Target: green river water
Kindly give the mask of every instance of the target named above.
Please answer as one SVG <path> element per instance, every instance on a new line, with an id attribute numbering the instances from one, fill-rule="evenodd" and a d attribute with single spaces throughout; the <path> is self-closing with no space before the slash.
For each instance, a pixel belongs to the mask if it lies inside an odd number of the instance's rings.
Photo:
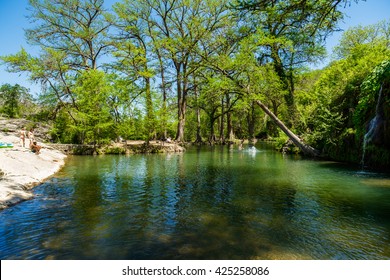
<path id="1" fill-rule="evenodd" d="M 35 198 L 4 210 L 0 212 L 0 259 L 390 259 L 390 175 L 381 173 L 364 172 L 355 167 L 332 162 L 303 159 L 298 156 L 287 156 L 276 152 L 259 143 L 256 152 L 218 147 L 191 148 L 183 154 L 166 154 L 115 156 L 71 156 L 63 169 L 52 178 L 34 189 Z"/>

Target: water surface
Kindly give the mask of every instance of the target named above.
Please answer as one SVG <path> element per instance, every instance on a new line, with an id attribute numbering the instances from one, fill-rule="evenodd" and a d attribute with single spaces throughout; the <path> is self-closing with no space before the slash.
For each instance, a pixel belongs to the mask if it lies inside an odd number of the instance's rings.
<path id="1" fill-rule="evenodd" d="M 366 172 L 341 164 L 303 159 L 297 156 L 285 156 L 259 145 L 256 151 L 240 150 L 223 147 L 192 149 L 183 154 L 71 157 L 64 168 L 54 177 L 34 190 L 36 198 L 0 212 L 0 259 L 390 259 L 390 175 Z"/>

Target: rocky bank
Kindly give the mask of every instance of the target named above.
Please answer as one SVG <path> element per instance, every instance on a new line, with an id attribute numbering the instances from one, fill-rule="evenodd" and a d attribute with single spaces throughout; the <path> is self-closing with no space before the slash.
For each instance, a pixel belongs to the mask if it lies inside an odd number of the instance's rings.
<path id="1" fill-rule="evenodd" d="M 46 179 L 54 174 L 64 165 L 64 161 L 66 157 L 63 153 L 41 142 L 41 138 L 37 137 L 38 144 L 42 146 L 41 153 L 37 155 L 33 153 L 27 148 L 20 146 L 19 132 L 21 127 L 26 125 L 24 120 L 10 120 L 0 119 L 0 142 L 12 143 L 15 147 L 11 148 L 0 148 L 0 210 L 9 206 L 33 197 L 32 187 L 43 182 Z"/>
<path id="2" fill-rule="evenodd" d="M 125 141 L 101 147 L 93 145 L 53 144 L 49 143 L 49 126 L 35 123 L 24 119 L 5 119 L 0 117 L 0 142 L 10 143 L 14 144 L 13 148 L 0 148 L 0 210 L 33 197 L 32 188 L 57 172 L 63 165 L 67 154 L 85 155 L 104 154 L 122 154 L 145 153 L 171 153 L 184 152 L 185 148 L 175 143 L 170 143 L 158 141 L 151 141 L 148 145 L 143 141 Z M 21 146 L 19 135 L 22 127 L 30 128 L 35 127 L 34 132 L 35 138 L 42 147 L 41 153 L 37 155 L 33 153 L 27 148 Z M 28 139 L 25 144 L 28 146 Z"/>

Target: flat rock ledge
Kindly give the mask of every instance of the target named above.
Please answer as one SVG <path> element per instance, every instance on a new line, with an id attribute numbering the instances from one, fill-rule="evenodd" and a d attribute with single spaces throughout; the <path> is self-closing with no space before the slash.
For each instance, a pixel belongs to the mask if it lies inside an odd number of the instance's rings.
<path id="1" fill-rule="evenodd" d="M 0 142 L 12 143 L 15 147 L 11 148 L 0 148 L 0 210 L 4 209 L 19 202 L 33 198 L 32 188 L 37 185 L 42 183 L 46 179 L 56 173 L 64 164 L 66 156 L 65 154 L 44 144 L 39 143 L 42 147 L 41 153 L 37 155 L 33 153 L 27 148 L 21 147 L 18 136 L 16 132 L 0 132 Z"/>

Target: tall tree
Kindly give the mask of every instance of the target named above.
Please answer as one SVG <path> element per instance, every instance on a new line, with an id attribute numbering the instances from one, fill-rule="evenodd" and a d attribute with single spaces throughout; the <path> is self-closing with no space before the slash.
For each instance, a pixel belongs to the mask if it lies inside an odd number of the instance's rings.
<path id="1" fill-rule="evenodd" d="M 105 73 L 96 69 L 92 69 L 83 72 L 77 79 L 74 90 L 77 102 L 77 106 L 80 108 L 75 114 L 79 124 L 74 128 L 79 131 L 80 143 L 91 142 L 95 144 L 100 144 L 100 141 L 105 138 L 110 139 L 112 135 L 115 135 L 112 130 L 113 126 L 113 120 L 111 116 L 109 107 L 106 105 L 109 101 L 110 86 L 107 80 L 107 77 Z"/>
<path id="2" fill-rule="evenodd" d="M 269 38 L 282 39 L 281 40 L 266 42 L 263 46 L 259 59 L 265 62 L 272 62 L 275 70 L 280 78 L 287 93 L 284 97 L 287 105 L 289 118 L 286 122 L 293 127 L 297 115 L 294 98 L 295 84 L 295 73 L 296 69 L 305 65 L 305 64 L 314 62 L 325 54 L 324 43 L 325 38 L 331 33 L 338 30 L 337 24 L 343 17 L 340 7 L 351 3 L 351 0 L 334 0 L 328 1 L 306 0 L 237 0 L 232 6 L 239 11 L 242 20 L 248 23 L 250 28 L 254 30 L 261 29 Z"/>
<path id="3" fill-rule="evenodd" d="M 28 92 L 28 89 L 18 84 L 13 85 L 7 84 L 3 84 L 0 88 L 0 94 L 1 98 L 0 105 L 0 111 L 5 114 L 9 117 L 12 118 L 20 116 L 21 109 L 23 101 L 26 101 L 26 99 L 32 99 Z"/>
<path id="4" fill-rule="evenodd" d="M 360 26 L 349 29 L 343 34 L 339 44 L 335 49 L 339 59 L 331 62 L 329 66 L 317 73 L 314 82 L 306 92 L 303 106 L 305 110 L 307 127 L 306 138 L 317 147 L 324 150 L 330 156 L 337 159 L 360 162 L 363 140 L 371 121 L 375 116 L 376 107 L 379 97 L 381 82 L 377 80 L 372 81 L 373 89 L 366 91 L 364 82 L 371 73 L 381 72 L 374 67 L 390 57 L 390 50 L 387 46 L 389 42 L 385 33 L 378 32 L 377 25 L 364 27 Z"/>
<path id="5" fill-rule="evenodd" d="M 352 52 L 356 52 L 360 47 L 360 49 L 365 46 L 382 46 L 385 51 L 390 48 L 390 20 L 386 21 L 385 20 L 378 23 L 370 25 L 364 26 L 358 26 L 351 28 L 347 30 L 343 33 L 338 45 L 335 47 L 334 51 L 337 59 L 347 58 Z"/>
<path id="6" fill-rule="evenodd" d="M 315 149 L 307 145 L 295 134 L 268 108 L 267 103 L 274 104 L 270 102 L 277 98 L 281 98 L 284 94 L 281 80 L 277 75 L 275 70 L 271 70 L 269 65 L 264 65 L 259 58 L 259 54 L 263 48 L 264 43 L 271 42 L 278 43 L 281 39 L 270 38 L 260 31 L 255 32 L 257 33 L 248 36 L 240 41 L 237 48 L 232 52 L 228 52 L 224 55 L 220 54 L 217 56 L 207 56 L 207 52 L 204 56 L 207 60 L 210 67 L 231 81 L 232 86 L 242 97 L 249 108 L 251 104 L 257 104 L 274 122 L 305 154 L 316 156 L 320 153 Z M 280 93 L 275 95 L 275 91 Z"/>
<path id="7" fill-rule="evenodd" d="M 36 25 L 26 30 L 26 36 L 29 43 L 45 49 L 49 49 L 65 53 L 68 64 L 70 68 L 75 70 L 88 69 L 96 69 L 98 66 L 98 59 L 102 56 L 106 54 L 109 46 L 107 43 L 107 34 L 110 24 L 106 19 L 108 16 L 104 7 L 104 0 L 60 0 L 56 1 L 42 0 L 30 0 L 30 12 L 29 19 Z"/>
<path id="8" fill-rule="evenodd" d="M 148 4 L 153 16 L 148 19 L 153 35 L 154 44 L 158 47 L 154 50 L 160 49 L 156 53 L 161 64 L 163 55 L 171 67 L 172 75 L 169 79 L 174 83 L 177 96 L 177 106 L 178 112 L 177 119 L 178 123 L 176 137 L 177 141 L 185 141 L 184 133 L 188 95 L 192 89 L 190 85 L 191 76 L 199 69 L 200 62 L 195 51 L 199 46 L 202 39 L 211 37 L 214 32 L 225 25 L 226 21 L 226 12 L 225 0 L 221 1 L 209 0 L 205 1 L 197 0 L 193 1 L 181 0 L 151 0 L 143 2 Z M 169 73 L 170 71 L 162 71 L 161 74 Z"/>
<path id="9" fill-rule="evenodd" d="M 117 16 L 113 21 L 113 25 L 118 28 L 118 34 L 114 36 L 115 56 L 117 59 L 114 68 L 127 75 L 129 79 L 136 83 L 140 78 L 145 99 L 146 110 L 145 125 L 147 141 L 154 137 L 156 131 L 155 122 L 155 117 L 152 98 L 152 93 L 151 78 L 155 75 L 153 70 L 150 65 L 153 58 L 151 55 L 152 50 L 150 28 L 151 8 L 145 2 L 141 2 L 125 0 L 123 3 L 118 3 L 114 5 L 114 10 Z"/>
<path id="10" fill-rule="evenodd" d="M 81 72 L 91 69 L 97 69 L 99 65 L 99 59 L 107 53 L 109 46 L 106 36 L 110 26 L 106 19 L 107 15 L 103 5 L 104 0 L 72 0 L 68 1 L 62 0 L 55 1 L 43 0 L 30 0 L 30 13 L 29 18 L 33 27 L 26 29 L 26 37 L 29 44 L 36 46 L 40 49 L 40 54 L 37 58 L 29 54 L 23 49 L 15 55 L 6 56 L 1 58 L 7 63 L 9 72 L 27 72 L 31 80 L 41 83 L 48 89 L 46 93 L 55 95 L 61 107 L 65 109 L 77 124 L 77 120 L 71 110 L 78 109 L 75 95 L 73 91 L 77 77 Z"/>

